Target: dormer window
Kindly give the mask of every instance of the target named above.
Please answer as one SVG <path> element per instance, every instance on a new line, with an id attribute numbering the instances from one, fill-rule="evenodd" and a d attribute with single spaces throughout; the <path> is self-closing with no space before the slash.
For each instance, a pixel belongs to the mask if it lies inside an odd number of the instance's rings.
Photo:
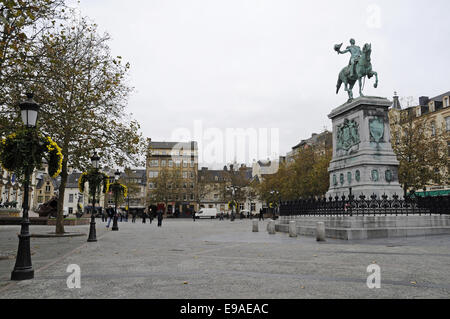
<path id="1" fill-rule="evenodd" d="M 421 107 L 420 106 L 416 108 L 416 117 L 420 117 L 421 115 Z"/>
<path id="2" fill-rule="evenodd" d="M 431 112 L 435 112 L 435 105 L 434 101 L 430 101 L 429 106 L 430 113 Z"/>

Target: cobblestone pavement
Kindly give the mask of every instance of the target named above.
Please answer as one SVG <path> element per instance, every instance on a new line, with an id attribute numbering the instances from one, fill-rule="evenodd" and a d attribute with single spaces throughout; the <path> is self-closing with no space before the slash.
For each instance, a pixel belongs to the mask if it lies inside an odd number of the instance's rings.
<path id="1" fill-rule="evenodd" d="M 97 221 L 97 243 L 86 243 L 89 226 L 70 227 L 65 231 L 86 233 L 85 237 L 49 239 L 32 238 L 32 255 L 35 279 L 22 282 L 10 282 L 9 278 L 14 265 L 20 226 L 0 226 L 0 298 L 155 298 L 206 299 L 223 298 L 227 299 L 334 298 L 450 298 L 450 281 L 448 273 L 450 262 L 450 236 L 441 236 L 347 242 L 335 240 L 319 243 L 308 237 L 289 238 L 287 234 L 269 235 L 266 230 L 267 221 L 260 223 L 260 233 L 252 233 L 251 220 L 226 221 L 210 220 L 175 220 L 165 219 L 161 229 L 156 224 L 128 223 L 119 223 L 120 230 L 116 233 L 106 229 L 104 223 Z M 67 289 L 67 266 L 75 263 L 81 267 L 81 289 Z M 369 289 L 366 284 L 368 275 L 367 267 L 374 262 L 381 267 L 381 289 Z M 42 226 L 31 226 L 31 232 L 40 234 L 54 231 L 54 227 Z"/>

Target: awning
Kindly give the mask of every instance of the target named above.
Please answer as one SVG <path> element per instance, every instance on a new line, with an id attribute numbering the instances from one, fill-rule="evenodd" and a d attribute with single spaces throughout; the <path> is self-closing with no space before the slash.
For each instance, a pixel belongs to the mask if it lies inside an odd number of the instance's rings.
<path id="1" fill-rule="evenodd" d="M 450 189 L 448 190 L 440 190 L 432 191 L 420 192 L 416 192 L 415 195 L 421 197 L 429 197 L 446 196 L 450 196 Z"/>

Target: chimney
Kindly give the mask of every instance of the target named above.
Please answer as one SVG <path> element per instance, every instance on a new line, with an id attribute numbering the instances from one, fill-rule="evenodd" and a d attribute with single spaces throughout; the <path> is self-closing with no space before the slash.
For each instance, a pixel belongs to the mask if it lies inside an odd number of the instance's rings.
<path id="1" fill-rule="evenodd" d="M 429 101 L 429 97 L 425 96 L 421 96 L 423 97 L 419 97 L 419 105 L 422 106 L 427 106 Z"/>
<path id="2" fill-rule="evenodd" d="M 400 110 L 402 109 L 401 106 L 398 95 L 397 96 L 397 92 L 394 92 L 393 103 L 393 109 Z"/>

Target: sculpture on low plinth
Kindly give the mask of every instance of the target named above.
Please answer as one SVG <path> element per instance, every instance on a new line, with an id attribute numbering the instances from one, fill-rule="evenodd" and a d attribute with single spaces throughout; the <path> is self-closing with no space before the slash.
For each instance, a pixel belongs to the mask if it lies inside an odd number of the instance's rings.
<path id="1" fill-rule="evenodd" d="M 355 45 L 355 40 L 351 38 L 350 45 L 343 51 L 341 51 L 342 43 L 334 46 L 334 50 L 339 54 L 344 54 L 349 52 L 351 55 L 349 65 L 342 69 L 339 75 L 336 94 L 338 94 L 343 82 L 349 97 L 349 101 L 353 101 L 353 94 L 352 90 L 357 80 L 359 84 L 359 90 L 360 96 L 364 96 L 362 92 L 363 90 L 362 79 L 367 76 L 369 79 L 375 76 L 377 80 L 373 87 L 377 88 L 378 84 L 378 73 L 372 70 L 371 59 L 371 44 L 365 44 L 362 51 L 360 47 Z"/>

